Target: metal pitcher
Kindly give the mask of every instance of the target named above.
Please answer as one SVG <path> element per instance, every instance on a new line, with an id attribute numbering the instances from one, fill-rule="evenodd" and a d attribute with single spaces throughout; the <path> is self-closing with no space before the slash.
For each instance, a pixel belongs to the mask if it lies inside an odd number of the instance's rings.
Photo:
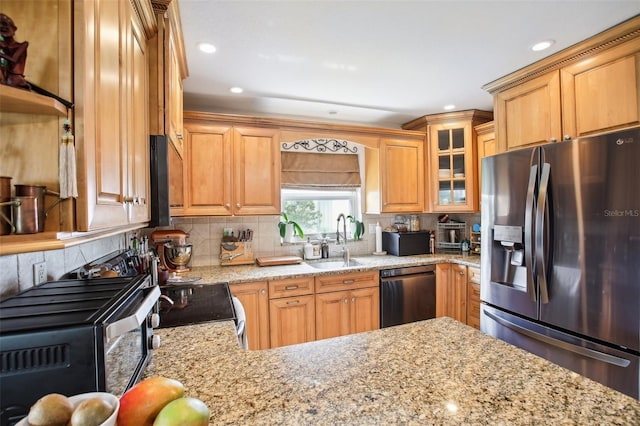
<path id="1" fill-rule="evenodd" d="M 37 198 L 37 218 L 38 222 L 37 224 L 38 232 L 43 232 L 45 225 L 45 219 L 49 211 L 60 202 L 59 198 L 47 208 L 45 206 L 45 195 L 55 196 L 59 196 L 59 193 L 47 189 L 47 186 L 35 185 L 14 185 L 15 189 L 16 197 L 29 196 Z"/>
<path id="2" fill-rule="evenodd" d="M 12 227 L 11 222 L 9 218 L 11 214 L 11 177 L 0 176 L 0 217 L 4 218 L 4 220 L 0 220 L 0 235 L 9 235 L 12 231 Z"/>
<path id="3" fill-rule="evenodd" d="M 12 197 L 10 201 L 0 202 L 0 206 L 11 206 L 11 218 L 3 212 L 0 211 L 0 217 L 4 225 L 8 223 L 9 233 L 22 234 L 31 234 L 43 231 L 38 226 L 38 201 L 37 197 L 29 196 L 21 196 L 17 197 Z"/>

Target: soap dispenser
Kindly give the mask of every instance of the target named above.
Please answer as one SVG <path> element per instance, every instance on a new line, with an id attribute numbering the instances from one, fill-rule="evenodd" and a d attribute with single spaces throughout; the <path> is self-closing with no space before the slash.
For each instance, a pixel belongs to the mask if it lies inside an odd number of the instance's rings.
<path id="1" fill-rule="evenodd" d="M 307 242 L 304 246 L 304 257 L 305 259 L 309 259 L 313 257 L 313 246 L 310 242 L 310 237 L 309 239 L 308 237 Z"/>

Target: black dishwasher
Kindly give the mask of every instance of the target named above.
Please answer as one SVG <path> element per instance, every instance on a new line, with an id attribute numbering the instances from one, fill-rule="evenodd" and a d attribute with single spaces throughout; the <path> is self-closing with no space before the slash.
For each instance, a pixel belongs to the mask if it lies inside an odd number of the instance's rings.
<path id="1" fill-rule="evenodd" d="M 426 265 L 424 266 L 406 267 L 384 270 L 380 270 L 380 324 L 382 328 L 406 323 L 435 318 L 436 308 L 436 288 L 435 265 Z"/>

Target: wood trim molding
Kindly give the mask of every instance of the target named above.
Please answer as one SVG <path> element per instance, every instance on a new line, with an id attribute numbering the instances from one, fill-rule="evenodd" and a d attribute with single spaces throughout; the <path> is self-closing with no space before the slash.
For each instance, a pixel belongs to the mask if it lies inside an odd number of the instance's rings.
<path id="1" fill-rule="evenodd" d="M 475 126 L 474 128 L 476 132 L 477 135 L 482 135 L 496 131 L 495 130 L 495 125 L 494 121 L 488 121 L 490 122 L 483 123 Z"/>
<path id="2" fill-rule="evenodd" d="M 146 39 L 151 39 L 157 32 L 158 28 L 154 10 L 150 1 L 148 0 L 130 0 L 131 5 L 139 20 L 142 26 Z"/>
<path id="3" fill-rule="evenodd" d="M 467 110 L 463 111 L 459 111 L 437 114 L 426 115 L 413 120 L 402 125 L 403 129 L 411 130 L 418 129 L 425 129 L 429 125 L 438 123 L 464 121 L 470 120 L 474 123 L 481 123 L 493 120 L 493 112 L 489 111 L 475 110 Z"/>
<path id="4" fill-rule="evenodd" d="M 517 86 L 524 82 L 579 61 L 584 58 L 636 38 L 640 38 L 640 14 L 618 25 L 543 59 L 510 74 L 486 84 L 481 88 L 492 94 Z"/>
<path id="5" fill-rule="evenodd" d="M 240 115 L 211 113 L 206 112 L 184 111 L 184 121 L 204 121 L 208 123 L 216 123 L 236 126 L 241 125 L 276 128 L 282 132 L 281 142 L 291 142 L 296 140 L 317 137 L 331 137 L 348 140 L 352 142 L 360 143 L 371 148 L 377 148 L 381 137 L 399 136 L 424 140 L 425 136 L 424 132 L 408 130 L 360 126 L 313 122 Z"/>

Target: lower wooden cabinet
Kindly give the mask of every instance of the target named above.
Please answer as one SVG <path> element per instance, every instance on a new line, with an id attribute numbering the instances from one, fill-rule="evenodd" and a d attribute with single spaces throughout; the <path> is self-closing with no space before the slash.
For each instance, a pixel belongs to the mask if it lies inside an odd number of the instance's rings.
<path id="1" fill-rule="evenodd" d="M 436 317 L 447 316 L 469 325 L 478 329 L 480 328 L 480 268 L 455 264 L 438 264 L 436 267 Z"/>
<path id="2" fill-rule="evenodd" d="M 463 265 L 453 264 L 438 264 L 436 267 L 436 317 L 448 316 L 464 323 L 467 323 L 467 267 Z"/>
<path id="3" fill-rule="evenodd" d="M 269 281 L 269 326 L 270 344 L 272 348 L 282 346 L 307 342 L 315 340 L 315 321 L 314 282 L 312 277 Z"/>
<path id="4" fill-rule="evenodd" d="M 467 267 L 467 324 L 475 328 L 480 329 L 480 268 L 471 267 Z"/>
<path id="5" fill-rule="evenodd" d="M 373 330 L 379 328 L 379 289 L 377 285 L 375 287 L 365 288 L 348 291 L 341 291 L 316 294 L 316 340 Z"/>
<path id="6" fill-rule="evenodd" d="M 268 285 L 265 280 L 260 282 L 231 284 L 229 287 L 232 295 L 236 297 L 242 302 L 246 316 L 246 324 L 247 336 L 250 350 L 268 349 L 270 347 L 269 336 L 269 312 Z"/>

